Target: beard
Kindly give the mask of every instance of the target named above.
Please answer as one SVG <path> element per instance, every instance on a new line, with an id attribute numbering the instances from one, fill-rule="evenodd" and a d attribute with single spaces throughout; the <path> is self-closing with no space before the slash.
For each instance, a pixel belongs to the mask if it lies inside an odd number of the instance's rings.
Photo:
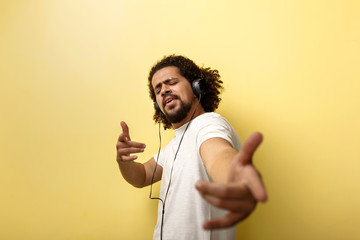
<path id="1" fill-rule="evenodd" d="M 171 114 L 167 113 L 169 112 L 164 111 L 167 119 L 170 123 L 178 123 L 185 119 L 187 116 L 192 106 L 192 103 L 185 103 L 181 100 L 178 98 L 180 105 L 179 109 L 175 112 Z"/>

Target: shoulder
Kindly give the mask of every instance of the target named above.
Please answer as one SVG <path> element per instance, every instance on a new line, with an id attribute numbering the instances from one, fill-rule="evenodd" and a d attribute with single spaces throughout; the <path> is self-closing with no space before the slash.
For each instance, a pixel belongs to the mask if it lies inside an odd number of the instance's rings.
<path id="1" fill-rule="evenodd" d="M 224 127 L 229 129 L 233 129 L 232 128 L 230 124 L 224 117 L 217 113 L 213 112 L 207 112 L 203 114 L 194 119 L 194 124 L 196 128 L 200 130 L 200 129 L 208 127 Z"/>
<path id="2" fill-rule="evenodd" d="M 239 150 L 241 144 L 238 136 L 235 130 L 225 118 L 218 114 L 213 112 L 205 113 L 197 117 L 194 122 L 193 129 L 196 133 L 197 137 L 197 143 L 199 147 L 203 142 L 209 139 L 214 138 L 221 138 L 226 140 L 231 143 L 231 144 L 235 149 Z"/>

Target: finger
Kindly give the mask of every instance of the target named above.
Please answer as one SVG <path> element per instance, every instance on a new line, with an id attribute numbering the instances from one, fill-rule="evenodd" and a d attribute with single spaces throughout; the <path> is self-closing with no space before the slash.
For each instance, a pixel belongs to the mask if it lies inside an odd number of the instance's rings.
<path id="1" fill-rule="evenodd" d="M 245 218 L 248 214 L 234 213 L 230 212 L 232 213 L 229 213 L 223 217 L 206 221 L 203 225 L 204 229 L 210 229 L 225 228 L 230 227 L 234 225 Z"/>
<path id="2" fill-rule="evenodd" d="M 214 206 L 218 208 L 225 209 L 234 212 L 243 213 L 247 213 L 252 211 L 255 207 L 256 203 L 255 199 L 251 198 L 248 198 L 244 200 L 234 199 L 225 199 L 219 198 L 209 195 L 202 195 L 203 198 L 209 203 Z"/>
<path id="3" fill-rule="evenodd" d="M 126 156 L 122 155 L 121 158 L 122 161 L 133 161 L 137 159 L 138 157 L 136 155 L 130 156 Z"/>
<path id="4" fill-rule="evenodd" d="M 136 153 L 140 153 L 144 152 L 144 149 L 142 148 L 134 148 L 131 147 L 127 148 L 119 148 L 118 150 L 118 154 L 121 155 L 127 155 Z"/>
<path id="5" fill-rule="evenodd" d="M 126 141 L 128 142 L 121 141 L 119 140 L 117 144 L 118 148 L 125 148 L 129 147 L 142 148 L 146 148 L 146 145 L 143 143 L 132 141 Z"/>
<path id="6" fill-rule="evenodd" d="M 129 133 L 129 129 L 127 125 L 124 121 L 121 121 L 120 125 L 121 125 L 126 142 L 127 141 L 131 141 L 131 139 Z"/>
<path id="7" fill-rule="evenodd" d="M 267 195 L 264 184 L 261 177 L 259 173 L 254 169 L 254 173 L 250 174 L 249 173 L 247 184 L 250 191 L 254 198 L 258 201 L 263 202 L 267 201 Z"/>
<path id="8" fill-rule="evenodd" d="M 240 151 L 235 157 L 235 159 L 243 165 L 244 165 L 248 164 L 252 162 L 252 157 L 255 151 L 261 143 L 263 139 L 262 133 L 256 132 L 252 134 L 245 140 L 245 141 Z"/>
<path id="9" fill-rule="evenodd" d="M 243 199 L 248 198 L 249 192 L 248 187 L 244 184 L 234 183 L 230 183 L 226 184 L 210 182 L 202 181 L 198 181 L 195 185 L 196 189 L 203 195 L 210 195 L 218 198 L 229 199 Z"/>
<path id="10" fill-rule="evenodd" d="M 121 133 L 118 139 L 119 142 L 126 142 L 127 141 L 125 135 L 122 133 Z"/>

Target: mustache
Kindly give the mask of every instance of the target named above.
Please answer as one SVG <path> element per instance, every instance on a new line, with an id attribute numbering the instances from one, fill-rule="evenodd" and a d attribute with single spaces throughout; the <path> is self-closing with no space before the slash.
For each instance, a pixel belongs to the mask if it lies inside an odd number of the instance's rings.
<path id="1" fill-rule="evenodd" d="M 169 94 L 165 94 L 162 101 L 163 107 L 164 107 L 166 103 L 165 104 L 165 99 L 170 96 L 171 97 L 175 99 L 178 99 L 179 97 L 177 95 L 168 93 Z"/>

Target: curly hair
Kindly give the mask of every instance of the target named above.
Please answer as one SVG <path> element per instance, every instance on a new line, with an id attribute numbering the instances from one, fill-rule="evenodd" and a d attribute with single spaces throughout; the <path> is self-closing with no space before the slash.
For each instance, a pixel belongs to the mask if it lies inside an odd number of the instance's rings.
<path id="1" fill-rule="evenodd" d="M 221 100 L 220 94 L 223 89 L 222 82 L 218 70 L 209 68 L 199 67 L 191 60 L 189 58 L 179 55 L 173 55 L 166 56 L 155 64 L 151 69 L 149 73 L 148 79 L 148 83 L 150 98 L 156 103 L 156 98 L 154 90 L 152 84 L 152 79 L 154 74 L 159 70 L 166 67 L 170 66 L 174 66 L 178 68 L 180 74 L 188 80 L 191 85 L 194 80 L 201 78 L 201 89 L 202 93 L 201 98 L 201 104 L 206 112 L 212 112 L 216 110 Z M 160 116 L 160 112 L 159 114 L 156 110 L 153 117 L 156 123 L 162 122 L 164 129 L 172 128 L 171 123 L 165 118 Z"/>

